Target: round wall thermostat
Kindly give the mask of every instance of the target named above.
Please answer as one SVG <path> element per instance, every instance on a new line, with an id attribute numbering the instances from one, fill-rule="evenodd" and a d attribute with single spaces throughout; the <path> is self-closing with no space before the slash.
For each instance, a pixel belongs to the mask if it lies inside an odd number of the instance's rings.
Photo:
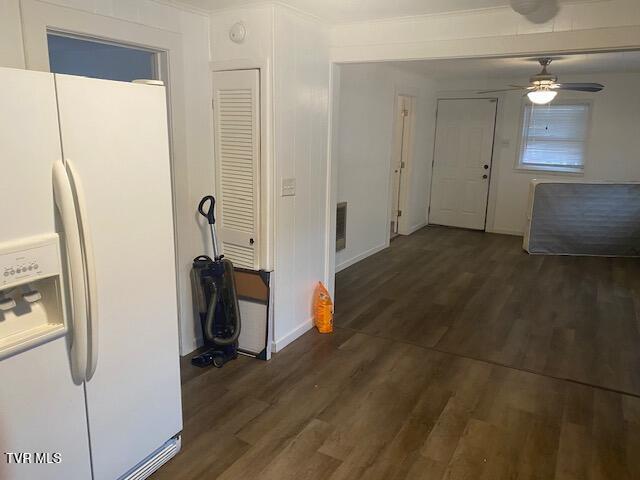
<path id="1" fill-rule="evenodd" d="M 229 37 L 233 42 L 237 43 L 241 43 L 245 40 L 246 34 L 246 28 L 242 22 L 236 22 L 231 28 L 229 32 Z"/>

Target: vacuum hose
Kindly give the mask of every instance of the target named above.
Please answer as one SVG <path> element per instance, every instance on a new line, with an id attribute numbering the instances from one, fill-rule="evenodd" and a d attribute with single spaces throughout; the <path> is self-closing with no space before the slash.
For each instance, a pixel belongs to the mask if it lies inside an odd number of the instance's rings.
<path id="1" fill-rule="evenodd" d="M 226 318 L 231 320 L 233 327 L 233 334 L 227 338 L 217 337 L 214 330 L 215 316 L 220 293 L 214 282 L 211 286 L 211 297 L 208 305 L 205 323 L 205 334 L 208 339 L 218 346 L 227 346 L 237 341 L 240 335 L 241 327 L 239 309 L 239 305 L 237 297 L 233 265 L 231 261 L 226 259 L 222 259 L 224 266 L 223 282 L 224 286 L 222 289 L 224 296 L 222 300 L 225 311 Z"/>

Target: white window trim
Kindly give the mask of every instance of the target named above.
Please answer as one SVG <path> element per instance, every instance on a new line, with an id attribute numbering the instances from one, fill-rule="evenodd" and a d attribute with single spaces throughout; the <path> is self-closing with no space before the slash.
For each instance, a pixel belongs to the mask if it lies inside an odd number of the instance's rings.
<path id="1" fill-rule="evenodd" d="M 582 167 L 567 167 L 552 165 L 547 166 L 537 165 L 525 165 L 521 163 L 524 147 L 524 138 L 523 131 L 525 119 L 524 118 L 526 106 L 534 105 L 529 101 L 525 97 L 521 104 L 518 134 L 518 146 L 514 170 L 521 172 L 543 172 L 555 175 L 583 176 L 587 166 L 589 155 L 589 144 L 593 106 L 593 100 L 589 99 L 573 97 L 574 98 L 553 99 L 552 104 L 568 105 L 583 104 L 588 105 L 588 109 L 586 131 L 586 138 L 584 144 L 584 161 Z"/>

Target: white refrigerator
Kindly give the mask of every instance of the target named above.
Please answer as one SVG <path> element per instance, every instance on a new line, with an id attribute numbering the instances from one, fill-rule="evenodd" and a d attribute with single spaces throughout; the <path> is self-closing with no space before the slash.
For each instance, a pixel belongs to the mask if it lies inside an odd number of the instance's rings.
<path id="1" fill-rule="evenodd" d="M 83 480 L 143 479 L 179 451 L 182 425 L 179 368 L 176 279 L 165 87 L 0 68 L 0 383 L 0 478 L 8 480 L 46 479 Z"/>

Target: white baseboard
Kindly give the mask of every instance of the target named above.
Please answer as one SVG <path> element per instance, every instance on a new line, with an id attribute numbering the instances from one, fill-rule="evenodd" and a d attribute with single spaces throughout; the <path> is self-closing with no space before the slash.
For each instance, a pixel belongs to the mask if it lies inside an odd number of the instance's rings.
<path id="1" fill-rule="evenodd" d="M 409 228 L 408 231 L 400 233 L 403 235 L 410 235 L 428 225 L 427 224 L 426 220 L 425 222 L 415 225 Z"/>
<path id="2" fill-rule="evenodd" d="M 186 341 L 188 342 L 181 343 L 180 348 L 180 356 L 185 356 L 191 353 L 197 349 L 204 345 L 204 341 L 202 337 L 193 337 L 190 339 Z"/>
<path id="3" fill-rule="evenodd" d="M 178 454 L 181 449 L 181 435 L 169 440 L 162 446 L 121 478 L 123 480 L 145 480 L 177 454 Z"/>
<path id="4" fill-rule="evenodd" d="M 503 229 L 498 229 L 492 228 L 494 229 L 486 229 L 486 232 L 490 233 L 494 233 L 507 235 L 518 236 L 523 236 L 524 232 L 517 231 L 513 230 Z"/>
<path id="5" fill-rule="evenodd" d="M 336 273 L 368 257 L 385 249 L 389 246 L 387 242 L 385 244 L 372 248 L 336 266 Z"/>
<path id="6" fill-rule="evenodd" d="M 312 328 L 313 328 L 314 324 L 313 318 L 309 318 L 279 339 L 275 340 L 272 344 L 272 352 L 278 352 L 285 348 L 288 345 L 304 334 Z"/>

